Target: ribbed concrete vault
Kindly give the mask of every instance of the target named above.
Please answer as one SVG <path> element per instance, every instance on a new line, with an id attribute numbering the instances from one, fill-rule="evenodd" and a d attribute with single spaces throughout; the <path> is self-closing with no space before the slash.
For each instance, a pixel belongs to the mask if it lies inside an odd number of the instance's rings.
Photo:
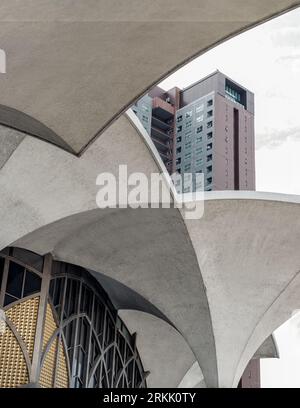
<path id="1" fill-rule="evenodd" d="M 117 174 L 119 163 L 128 164 L 128 172 L 141 171 L 149 176 L 154 172 L 165 171 L 150 139 L 133 114 L 129 113 L 135 127 L 124 117 L 119 118 L 79 159 L 54 146 L 26 136 L 7 159 L 0 172 L 0 215 L 1 219 L 0 248 L 13 244 L 42 254 L 50 252 L 58 259 L 82 266 L 117 280 L 151 304 L 158 311 L 140 321 L 140 329 L 147 320 L 159 325 L 163 332 L 171 330 L 179 348 L 184 345 L 187 357 L 178 361 L 181 376 L 173 377 L 172 386 L 182 378 L 196 359 L 200 365 L 207 387 L 230 387 L 236 385 L 246 365 L 268 336 L 299 307 L 300 282 L 299 275 L 300 256 L 298 249 L 300 225 L 300 198 L 296 197 L 249 192 L 211 192 L 206 195 L 204 218 L 194 220 L 184 220 L 178 209 L 97 209 L 95 199 L 97 188 L 95 181 L 99 172 L 107 171 Z M 160 345 L 161 352 L 173 342 L 168 335 L 155 337 L 166 343 Z M 145 340 L 144 351 L 147 362 L 159 363 L 159 359 L 154 360 L 147 349 Z M 159 317 L 160 312 L 170 323 Z M 151 371 L 159 370 L 155 365 Z"/>
<path id="2" fill-rule="evenodd" d="M 208 386 L 230 387 L 236 385 L 247 363 L 267 337 L 290 316 L 292 311 L 299 307 L 300 279 L 299 271 L 300 257 L 297 249 L 300 237 L 300 204 L 280 202 L 280 195 L 276 200 L 254 194 L 247 199 L 232 198 L 208 200 L 205 205 L 205 216 L 200 220 L 186 221 L 191 243 L 186 234 L 186 225 L 181 222 L 178 210 L 119 210 L 104 212 L 98 211 L 71 217 L 43 228 L 16 242 L 16 244 L 39 253 L 52 252 L 57 259 L 81 265 L 108 275 L 128 286 L 148 300 L 166 315 L 183 335 L 195 353 Z M 195 265 L 193 249 L 199 261 Z"/>
<path id="3" fill-rule="evenodd" d="M 253 0 L 240 4 L 240 0 L 154 0 L 127 0 L 123 2 L 115 0 L 29 0 L 22 2 L 15 0 L 2 0 L 0 7 L 0 47 L 7 53 L 7 73 L 0 78 L 0 123 L 41 138 L 73 153 L 79 154 L 107 126 L 135 100 L 161 79 L 189 60 L 227 38 L 299 5 L 299 0 Z"/>

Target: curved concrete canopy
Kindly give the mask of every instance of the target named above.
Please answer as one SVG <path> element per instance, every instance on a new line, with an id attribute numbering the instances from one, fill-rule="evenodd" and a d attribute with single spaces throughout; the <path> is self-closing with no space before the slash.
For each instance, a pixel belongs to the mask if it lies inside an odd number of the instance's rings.
<path id="1" fill-rule="evenodd" d="M 97 140 L 79 159 L 52 145 L 19 133 L 14 145 L 13 145 L 5 127 L 0 127 L 1 143 L 1 152 L 8 152 L 3 155 L 3 163 L 0 173 L 0 211 L 1 217 L 6 219 L 8 223 L 8 228 L 3 227 L 0 233 L 0 247 L 4 247 L 24 235 L 42 226 L 69 215 L 96 208 L 96 194 L 99 189 L 96 185 L 96 179 L 99 173 L 108 172 L 118 176 L 119 164 L 128 165 L 128 174 L 139 171 L 150 177 L 153 172 L 161 172 L 162 162 L 148 134 L 143 134 L 143 139 L 133 126 L 129 122 L 126 117 L 120 117 L 112 126 L 103 133 L 101 140 Z M 15 131 L 11 131 L 16 139 Z M 9 225 L 14 225 L 13 230 Z"/>
<path id="2" fill-rule="evenodd" d="M 197 361 L 196 360 L 186 373 L 184 377 L 182 379 L 178 386 L 178 388 L 205 388 L 205 383 L 202 371 Z"/>
<path id="3" fill-rule="evenodd" d="M 16 245 L 41 253 L 52 252 L 57 259 L 85 266 L 111 276 L 132 288 L 155 305 L 175 324 L 192 348 L 202 369 L 207 386 L 235 386 L 249 360 L 264 341 L 283 321 L 287 320 L 293 310 L 299 307 L 300 279 L 299 270 L 300 256 L 297 250 L 300 234 L 300 204 L 265 200 L 249 200 L 218 199 L 206 201 L 205 214 L 201 220 L 186 221 L 192 244 L 188 240 L 184 223 L 180 222 L 179 212 L 175 209 L 161 210 L 155 209 L 99 211 L 73 216 L 44 228 L 18 241 Z M 194 262 L 193 247 L 202 273 Z M 215 347 L 216 369 L 212 343 Z"/>
<path id="4" fill-rule="evenodd" d="M 126 118 L 122 117 L 97 140 L 81 158 L 77 158 L 53 146 L 26 136 L 0 170 L 0 213 L 1 217 L 0 248 L 14 243 L 39 253 L 52 252 L 56 258 L 104 273 L 132 289 L 149 301 L 169 319 L 188 343 L 201 367 L 207 385 L 227 387 L 236 385 L 247 363 L 267 337 L 299 306 L 300 279 L 298 274 L 300 259 L 298 248 L 300 216 L 299 197 L 244 192 L 206 193 L 205 215 L 201 220 L 185 221 L 177 209 L 119 209 L 95 210 L 96 176 L 101 170 L 117 174 L 119 163 L 127 163 L 130 171 L 143 171 L 146 175 L 163 170 L 150 142 L 144 134 L 144 141 Z"/>
<path id="5" fill-rule="evenodd" d="M 0 125 L 0 147 L 1 145 L 0 152 L 0 170 L 4 165 L 9 158 L 24 138 L 26 136 L 21 132 L 19 132 L 9 128 Z"/>
<path id="6" fill-rule="evenodd" d="M 121 4 L 116 0 L 68 0 L 63 2 L 58 0 L 29 0 L 22 2 L 15 0 L 2 0 L 0 7 L 0 48 L 5 50 L 7 57 L 7 73 L 1 76 L 0 87 L 0 123 L 4 124 L 49 141 L 71 152 L 80 153 L 107 126 L 135 100 L 161 79 L 191 59 L 225 39 L 279 14 L 298 6 L 300 2 L 293 0 L 253 0 L 240 4 L 240 0 L 189 0 L 184 3 L 180 0 L 128 0 Z"/>
<path id="7" fill-rule="evenodd" d="M 198 362 L 196 360 L 182 379 L 178 387 L 181 388 L 202 388 L 206 386 L 203 374 Z M 253 357 L 254 359 L 269 358 L 279 358 L 279 355 L 275 339 L 273 335 L 270 335 L 259 348 L 256 352 Z"/>
<path id="8" fill-rule="evenodd" d="M 118 310 L 126 309 L 129 310 L 133 310 L 145 313 L 150 314 L 158 318 L 163 320 L 167 323 L 171 325 L 172 324 L 163 313 L 152 304 L 136 292 L 112 278 L 105 275 L 99 272 L 96 272 L 89 270 L 89 273 L 95 277 L 107 294 L 115 309 Z"/>
<path id="9" fill-rule="evenodd" d="M 253 358 L 279 358 L 279 352 L 277 344 L 274 335 L 270 335 L 259 348 L 254 355 Z"/>
<path id="10" fill-rule="evenodd" d="M 182 336 L 172 327 L 160 319 L 148 314 L 131 310 L 120 310 L 119 315 L 131 332 L 137 334 L 136 340 L 139 353 L 142 360 L 144 370 L 149 372 L 147 379 L 147 387 L 159 388 L 177 387 L 181 379 L 194 360 L 194 355 Z"/>

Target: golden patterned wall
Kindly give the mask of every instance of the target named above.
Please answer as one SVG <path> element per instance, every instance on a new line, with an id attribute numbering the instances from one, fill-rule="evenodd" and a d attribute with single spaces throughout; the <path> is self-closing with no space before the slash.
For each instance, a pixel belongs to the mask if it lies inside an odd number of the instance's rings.
<path id="1" fill-rule="evenodd" d="M 9 309 L 6 313 L 6 315 L 14 325 L 17 331 L 25 344 L 31 360 L 32 358 L 34 347 L 35 335 L 39 303 L 39 297 L 35 297 L 20 303 Z"/>
<path id="2" fill-rule="evenodd" d="M 44 360 L 40 375 L 39 384 L 44 388 L 49 388 L 53 387 L 60 388 L 67 388 L 69 385 L 67 363 L 65 352 L 62 341 L 59 342 L 57 337 L 53 340 Z M 43 352 L 45 352 L 47 346 L 53 334 L 57 328 L 57 325 L 54 318 L 51 306 L 48 303 L 46 313 L 44 330 L 43 345 Z M 56 366 L 56 382 L 54 385 L 55 368 Z M 56 361 L 58 361 L 57 367 L 56 365 Z"/>
<path id="3" fill-rule="evenodd" d="M 29 381 L 29 375 L 25 357 L 17 339 L 12 331 L 6 323 L 4 334 L 0 335 L 0 387 L 16 387 L 27 384 Z M 36 297 L 20 303 L 12 307 L 6 312 L 6 316 L 25 344 L 25 347 L 30 359 L 32 359 L 34 345 L 36 324 L 39 304 L 39 297 Z"/>
<path id="4" fill-rule="evenodd" d="M 7 323 L 5 323 L 5 330 L 3 334 L 0 334 L 0 388 L 12 388 L 28 384 L 30 382 L 29 377 L 30 365 L 28 368 L 24 354 L 17 338 Z M 34 347 L 39 305 L 39 296 L 36 296 L 13 306 L 6 311 L 7 320 L 18 334 L 23 344 L 30 363 L 32 362 Z M 67 360 L 63 343 L 56 338 L 52 343 L 50 348 L 44 360 L 43 366 L 41 370 L 39 383 L 43 387 L 52 387 L 67 388 L 69 385 L 69 379 L 67 365 Z M 44 352 L 49 341 L 54 332 L 57 328 L 51 307 L 48 303 L 46 311 L 42 348 Z M 54 384 L 55 368 L 56 370 L 56 384 Z M 58 363 L 56 367 L 56 360 Z"/>

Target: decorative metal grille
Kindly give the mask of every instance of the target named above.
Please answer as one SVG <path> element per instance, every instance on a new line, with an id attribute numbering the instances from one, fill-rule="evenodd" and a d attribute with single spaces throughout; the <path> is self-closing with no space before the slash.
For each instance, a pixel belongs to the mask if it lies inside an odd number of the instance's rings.
<path id="1" fill-rule="evenodd" d="M 83 387 L 102 388 L 110 387 L 115 388 L 146 387 L 145 374 L 136 348 L 135 337 L 130 334 L 124 324 L 118 316 L 107 296 L 96 280 L 83 270 L 74 266 L 55 262 L 54 270 L 56 275 L 52 278 L 50 286 L 50 298 L 56 313 L 61 337 L 66 344 L 72 381 L 71 387 L 79 388 Z"/>
<path id="2" fill-rule="evenodd" d="M 146 387 L 146 376 L 136 346 L 135 335 L 131 335 L 114 308 L 106 293 L 96 279 L 86 269 L 60 262 L 50 262 L 51 267 L 47 267 L 46 258 L 18 248 L 8 248 L 0 252 L 0 304 L 9 315 L 15 316 L 17 337 L 10 333 L 17 347 L 20 335 L 22 343 L 18 349 L 26 358 L 27 370 L 22 366 L 22 383 L 37 381 L 44 387 L 101 388 L 127 388 L 131 387 L 140 388 Z M 15 385 L 5 377 L 19 374 L 1 370 L 0 375 L 0 384 Z M 31 360 L 42 352 L 37 375 L 31 372 Z M 16 314 L 19 309 L 27 305 L 35 305 L 34 311 L 24 315 Z M 40 337 L 34 339 L 37 327 L 43 327 Z M 7 354 L 7 348 L 0 344 L 0 356 Z M 31 373 L 27 379 L 23 375 Z"/>

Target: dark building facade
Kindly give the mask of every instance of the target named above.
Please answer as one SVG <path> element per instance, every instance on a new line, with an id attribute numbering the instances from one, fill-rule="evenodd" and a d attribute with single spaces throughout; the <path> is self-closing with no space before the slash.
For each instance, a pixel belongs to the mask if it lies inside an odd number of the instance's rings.
<path id="1" fill-rule="evenodd" d="M 119 317 L 106 293 L 95 278 L 86 270 L 80 267 L 53 260 L 50 254 L 43 257 L 28 251 L 16 248 L 8 248 L 0 252 L 0 279 L 1 285 L 0 306 L 5 312 L 5 320 L 2 324 L 0 339 L 0 387 L 86 388 L 137 388 L 146 387 L 146 378 L 136 345 L 135 336 L 130 334 L 124 323 Z"/>

